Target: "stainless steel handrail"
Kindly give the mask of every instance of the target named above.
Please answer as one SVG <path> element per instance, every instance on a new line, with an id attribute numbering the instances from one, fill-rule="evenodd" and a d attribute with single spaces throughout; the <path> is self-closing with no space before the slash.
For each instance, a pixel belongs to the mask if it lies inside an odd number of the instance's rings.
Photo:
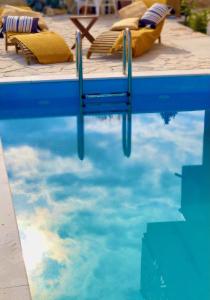
<path id="1" fill-rule="evenodd" d="M 84 98 L 83 87 L 83 70 L 82 51 L 82 40 L 80 31 L 77 31 L 76 34 L 76 70 L 79 81 L 79 98 L 80 102 L 79 113 L 77 117 L 77 139 L 78 155 L 81 160 L 85 159 L 84 158 L 84 119 L 83 108 L 84 104 L 83 102 Z"/>
<path id="2" fill-rule="evenodd" d="M 83 93 L 83 68 L 82 51 L 82 40 L 80 31 L 77 31 L 76 34 L 76 61 L 77 75 L 79 79 L 79 94 L 81 99 L 82 99 Z"/>
<path id="3" fill-rule="evenodd" d="M 132 43 L 130 30 L 127 27 L 123 35 L 123 74 L 128 76 L 127 77 L 127 83 L 128 89 L 127 98 L 128 96 L 127 105 L 127 112 L 123 114 L 122 119 L 122 135 L 123 151 L 125 155 L 125 156 L 129 157 L 131 153 L 131 146 L 132 124 L 132 73 L 132 47 L 131 43 Z"/>
<path id="4" fill-rule="evenodd" d="M 131 145 L 132 123 L 132 69 L 132 56 L 131 37 L 131 33 L 129 29 L 124 30 L 123 43 L 123 74 L 127 76 L 127 92 L 107 94 L 100 94 L 100 98 L 112 97 L 127 97 L 127 100 L 125 102 L 127 107 L 126 111 L 122 115 L 122 137 L 123 151 L 125 156 L 129 157 L 131 153 Z M 82 39 L 81 34 L 78 30 L 76 33 L 76 71 L 78 79 L 79 85 L 79 112 L 77 118 L 77 139 L 78 155 L 81 160 L 83 160 L 85 151 L 84 148 L 84 117 L 85 99 L 89 97 L 90 98 L 97 98 L 97 95 L 92 94 L 88 95 L 84 95 L 83 84 L 83 72 L 82 49 Z"/>

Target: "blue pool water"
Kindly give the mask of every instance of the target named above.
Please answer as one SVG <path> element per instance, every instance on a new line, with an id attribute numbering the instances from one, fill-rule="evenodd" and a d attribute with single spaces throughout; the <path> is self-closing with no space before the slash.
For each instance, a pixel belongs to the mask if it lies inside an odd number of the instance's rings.
<path id="1" fill-rule="evenodd" d="M 6 162 L 16 210 L 27 271 L 34 300 L 199 300 L 210 299 L 210 128 L 210 112 L 181 112 L 166 126 L 160 114 L 133 115 L 133 131 L 132 154 L 129 159 L 123 156 L 121 146 L 121 123 L 118 117 L 110 118 L 102 118 L 86 117 L 86 159 L 82 162 L 76 156 L 76 121 L 75 117 L 0 121 L 0 132 L 5 152 Z"/>

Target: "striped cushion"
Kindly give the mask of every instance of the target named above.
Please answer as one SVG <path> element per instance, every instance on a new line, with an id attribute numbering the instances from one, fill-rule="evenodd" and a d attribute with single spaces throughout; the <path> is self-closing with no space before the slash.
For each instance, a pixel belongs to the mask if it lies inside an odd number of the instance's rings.
<path id="1" fill-rule="evenodd" d="M 172 8 L 164 4 L 156 3 L 149 8 L 142 17 L 139 22 L 139 27 L 145 27 L 156 28 L 156 24 L 157 25 L 169 14 L 170 14 Z"/>
<path id="2" fill-rule="evenodd" d="M 20 32 L 25 33 L 23 32 L 30 33 L 34 33 L 38 32 L 38 23 L 39 19 L 37 18 L 30 17 L 26 16 L 5 16 L 3 20 L 3 32 Z"/>

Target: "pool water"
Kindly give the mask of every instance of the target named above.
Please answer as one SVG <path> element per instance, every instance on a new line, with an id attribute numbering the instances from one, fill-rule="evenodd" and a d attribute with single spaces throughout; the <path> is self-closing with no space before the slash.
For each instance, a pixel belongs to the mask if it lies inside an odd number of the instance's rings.
<path id="1" fill-rule="evenodd" d="M 123 156 L 121 142 L 121 123 L 119 117 L 102 118 L 86 117 L 85 139 L 86 155 L 84 162 L 79 160 L 76 153 L 76 118 L 56 118 L 0 121 L 0 133 L 5 151 L 6 163 L 14 201 L 27 271 L 34 300 L 181 300 L 210 300 L 210 137 L 210 112 L 179 112 L 166 126 L 160 114 L 133 115 L 132 155 L 129 159 Z"/>

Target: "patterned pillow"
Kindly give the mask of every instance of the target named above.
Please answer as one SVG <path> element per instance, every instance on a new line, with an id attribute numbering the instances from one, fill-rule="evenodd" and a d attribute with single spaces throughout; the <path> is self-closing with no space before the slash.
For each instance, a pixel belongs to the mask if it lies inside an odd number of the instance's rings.
<path id="1" fill-rule="evenodd" d="M 3 20 L 3 32 L 11 32 L 30 33 L 36 33 L 39 31 L 38 28 L 38 24 L 39 18 L 35 18 L 26 16 L 5 16 Z"/>
<path id="2" fill-rule="evenodd" d="M 143 27 L 156 28 L 156 24 L 157 25 L 171 12 L 172 8 L 164 4 L 156 3 L 149 8 L 142 17 L 139 22 L 139 27 Z"/>

